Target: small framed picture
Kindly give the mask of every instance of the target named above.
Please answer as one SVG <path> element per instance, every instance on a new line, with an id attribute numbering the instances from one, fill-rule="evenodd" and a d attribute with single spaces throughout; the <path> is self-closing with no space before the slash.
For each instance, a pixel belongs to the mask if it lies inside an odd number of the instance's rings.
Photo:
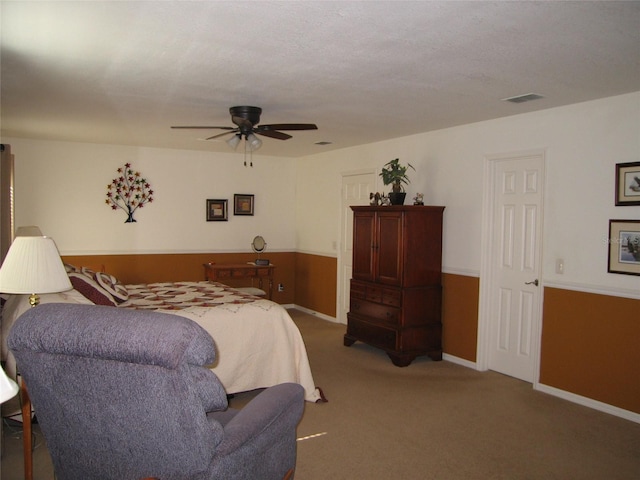
<path id="1" fill-rule="evenodd" d="M 616 187 L 615 206 L 621 206 L 640 205 L 640 162 L 633 162 L 629 163 L 624 163 L 616 164 Z"/>
<path id="2" fill-rule="evenodd" d="M 234 194 L 234 215 L 254 215 L 254 194 Z"/>
<path id="3" fill-rule="evenodd" d="M 609 220 L 609 246 L 608 273 L 614 273 L 634 275 L 640 275 L 640 220 Z"/>
<path id="4" fill-rule="evenodd" d="M 206 199 L 206 221 L 228 221 L 228 216 L 227 212 L 228 210 L 228 199 Z"/>

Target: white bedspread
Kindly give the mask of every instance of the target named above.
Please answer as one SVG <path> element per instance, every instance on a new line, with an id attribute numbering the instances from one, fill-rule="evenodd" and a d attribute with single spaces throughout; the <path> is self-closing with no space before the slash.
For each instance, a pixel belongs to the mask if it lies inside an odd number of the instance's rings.
<path id="1" fill-rule="evenodd" d="M 194 307 L 168 312 L 188 318 L 196 322 L 210 333 L 216 344 L 218 357 L 212 369 L 225 387 L 227 393 L 235 393 L 272 386 L 280 383 L 289 382 L 299 383 L 304 387 L 306 401 L 317 402 L 321 397 L 314 383 L 303 340 L 298 329 L 285 309 L 276 303 L 266 300 L 256 300 L 255 302 L 244 304 L 225 304 L 216 308 Z"/>
<path id="2" fill-rule="evenodd" d="M 203 302 L 197 293 L 183 292 L 169 292 L 171 285 L 178 285 L 183 289 L 196 291 L 201 289 L 202 282 L 182 282 L 178 284 L 150 284 L 157 291 L 166 287 L 166 296 L 162 292 L 153 299 L 148 295 L 135 295 L 148 286 L 142 285 L 127 285 L 132 297 L 117 308 L 138 308 L 178 315 L 191 319 L 203 327 L 212 337 L 216 345 L 217 359 L 211 369 L 218 377 L 229 394 L 264 388 L 286 382 L 300 383 L 305 391 L 305 400 L 315 402 L 323 399 L 313 380 L 305 346 L 300 332 L 286 310 L 280 305 L 271 301 L 237 293 L 225 286 L 214 297 Z M 7 373 L 13 376 L 15 372 L 12 356 L 7 354 L 5 339 L 10 327 L 18 316 L 29 308 L 27 295 L 11 297 L 5 305 L 2 324 L 3 334 L 2 356 L 7 360 Z M 41 303 L 92 303 L 74 290 L 65 293 L 41 295 Z"/>

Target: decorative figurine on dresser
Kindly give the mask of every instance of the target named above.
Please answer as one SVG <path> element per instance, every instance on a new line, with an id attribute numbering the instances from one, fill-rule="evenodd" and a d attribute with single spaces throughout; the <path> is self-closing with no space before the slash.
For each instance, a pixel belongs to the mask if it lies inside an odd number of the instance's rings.
<path id="1" fill-rule="evenodd" d="M 344 337 L 344 346 L 350 346 L 358 340 L 384 350 L 395 365 L 401 367 L 408 366 L 417 356 L 427 355 L 434 360 L 442 360 L 442 347 L 441 298 L 442 294 L 441 273 L 443 206 L 351 206 L 354 213 L 353 229 L 353 268 L 351 281 L 347 331 Z"/>

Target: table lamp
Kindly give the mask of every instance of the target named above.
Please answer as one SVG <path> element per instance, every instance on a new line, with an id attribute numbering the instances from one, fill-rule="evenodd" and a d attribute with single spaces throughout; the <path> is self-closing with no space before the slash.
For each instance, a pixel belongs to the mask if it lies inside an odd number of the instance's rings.
<path id="1" fill-rule="evenodd" d="M 22 232 L 19 228 L 18 234 L 11 245 L 0 268 L 0 292 L 12 294 L 29 294 L 29 302 L 32 308 L 39 304 L 38 294 L 55 293 L 73 289 L 61 259 L 59 252 L 52 238 L 39 235 L 40 231 L 37 227 L 23 227 Z M 31 438 L 31 403 L 24 379 L 20 385 L 23 426 L 23 444 L 25 468 L 25 480 L 33 479 L 33 468 Z"/>
<path id="2" fill-rule="evenodd" d="M 61 259 L 59 252 L 52 238 L 44 236 L 17 236 L 12 243 L 3 263 L 0 269 L 0 292 L 12 294 L 29 294 L 30 305 L 33 307 L 39 303 L 38 294 L 55 293 L 72 289 L 70 281 Z"/>

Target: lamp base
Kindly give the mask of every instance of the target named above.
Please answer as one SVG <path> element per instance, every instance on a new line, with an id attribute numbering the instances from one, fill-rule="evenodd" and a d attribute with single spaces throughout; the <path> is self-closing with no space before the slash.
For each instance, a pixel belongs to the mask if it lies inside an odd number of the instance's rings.
<path id="1" fill-rule="evenodd" d="M 29 296 L 29 302 L 31 307 L 34 307 L 38 305 L 40 300 L 40 299 L 38 295 L 34 293 Z"/>

